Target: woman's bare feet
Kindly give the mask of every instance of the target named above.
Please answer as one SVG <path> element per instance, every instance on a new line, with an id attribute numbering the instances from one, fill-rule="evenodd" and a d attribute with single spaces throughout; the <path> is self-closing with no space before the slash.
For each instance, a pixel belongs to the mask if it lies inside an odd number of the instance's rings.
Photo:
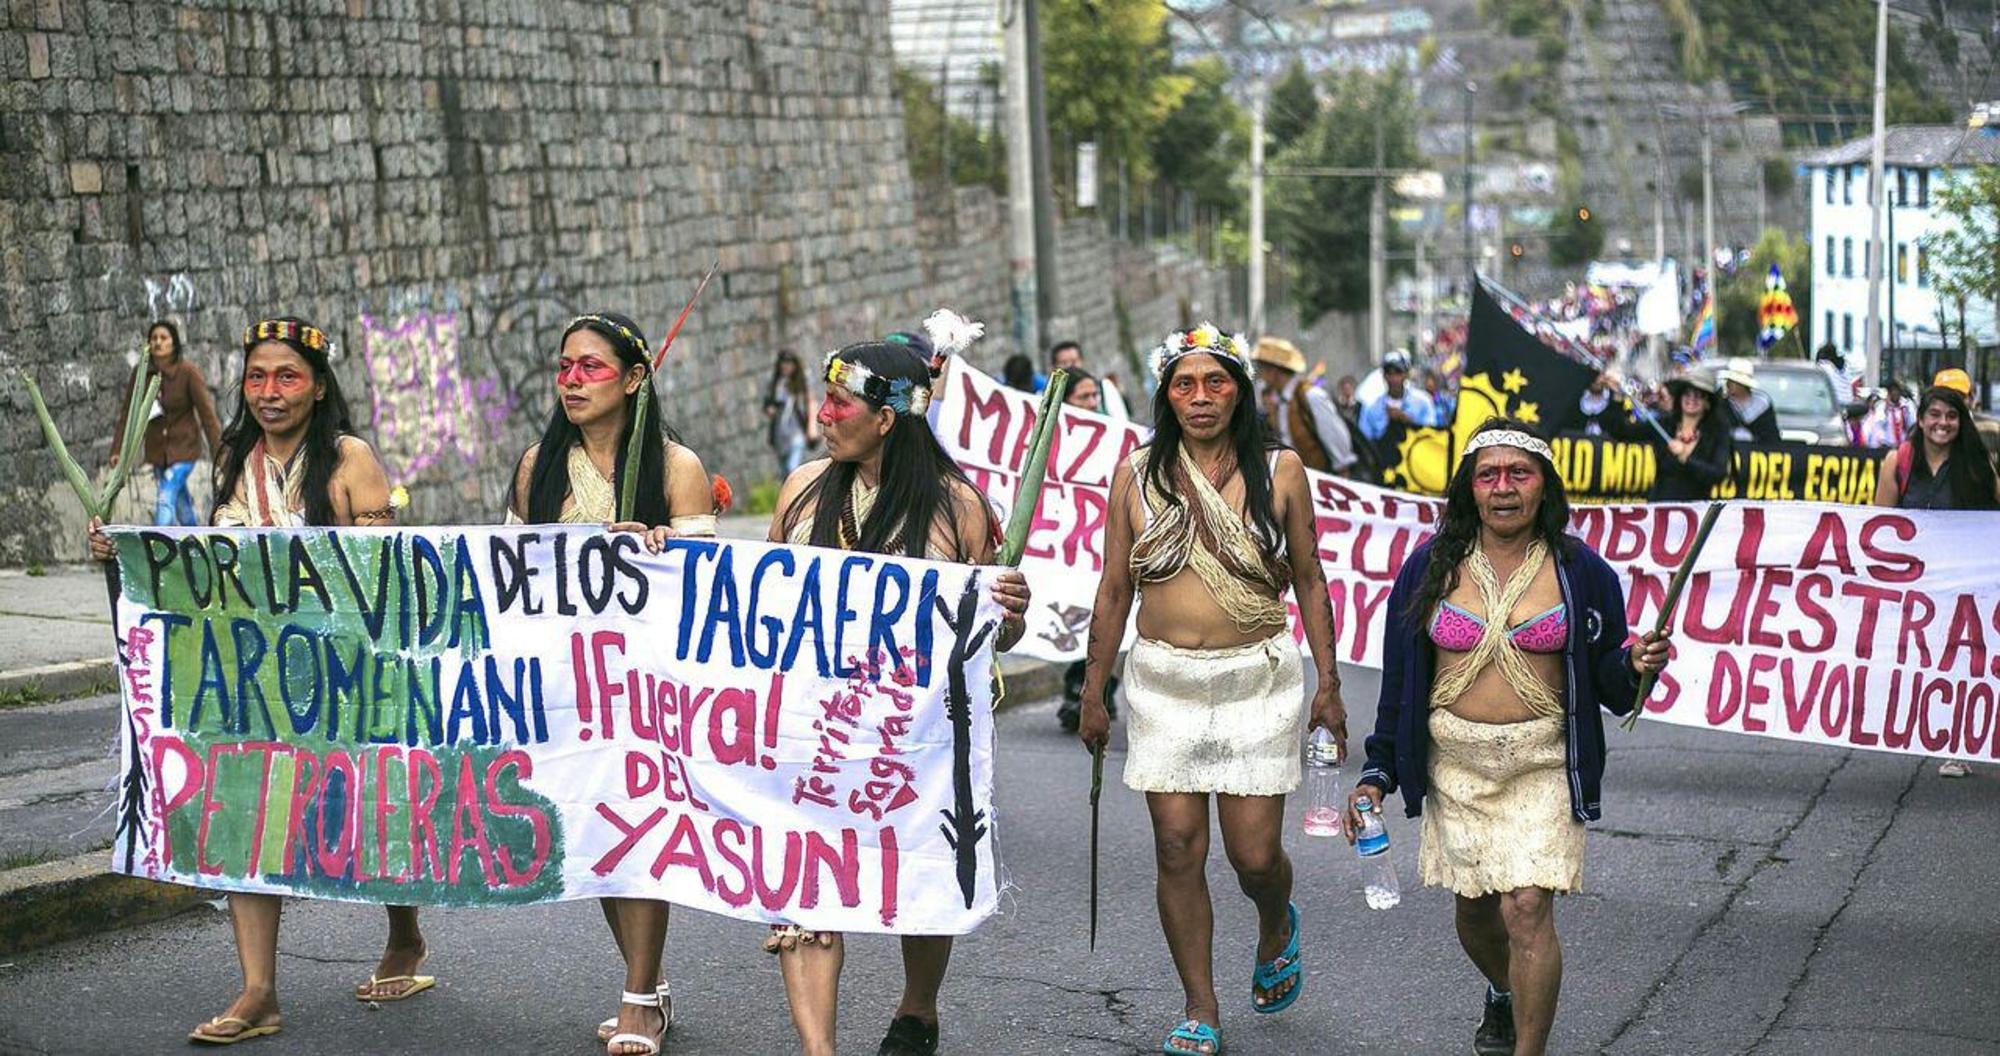
<path id="1" fill-rule="evenodd" d="M 398 1000 L 428 986 L 415 973 L 427 956 L 427 948 L 420 935 L 413 945 L 399 943 L 393 935 L 371 979 L 356 986 L 356 998 L 366 1001 L 389 1001 Z"/>
<path id="2" fill-rule="evenodd" d="M 246 990 L 220 1015 L 195 1027 L 189 1035 L 190 1040 L 223 1042 L 230 1038 L 247 1034 L 252 1037 L 275 1033 L 281 1024 L 281 1016 L 275 992 Z"/>

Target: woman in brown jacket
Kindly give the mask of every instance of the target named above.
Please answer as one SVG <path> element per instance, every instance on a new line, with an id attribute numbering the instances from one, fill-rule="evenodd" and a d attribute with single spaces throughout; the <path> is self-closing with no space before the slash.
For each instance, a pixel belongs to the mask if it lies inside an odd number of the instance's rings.
<path id="1" fill-rule="evenodd" d="M 197 366 L 185 358 L 176 324 L 165 320 L 153 322 L 148 332 L 149 377 L 156 375 L 161 379 L 159 394 L 144 436 L 143 459 L 156 470 L 159 482 L 154 524 L 191 526 L 200 524 L 187 485 L 194 463 L 202 457 L 204 436 L 210 453 L 220 450 L 221 429 L 213 399 Z M 123 445 L 123 422 L 121 418 L 110 449 L 115 454 Z M 128 384 L 126 403 L 132 397 Z"/>

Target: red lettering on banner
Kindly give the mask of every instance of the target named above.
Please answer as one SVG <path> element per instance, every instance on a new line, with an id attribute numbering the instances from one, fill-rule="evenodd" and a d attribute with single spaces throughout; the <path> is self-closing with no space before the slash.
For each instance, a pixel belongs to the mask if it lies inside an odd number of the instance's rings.
<path id="1" fill-rule="evenodd" d="M 680 865 L 695 868 L 705 891 L 713 892 L 715 885 L 714 873 L 708 864 L 706 853 L 696 831 L 696 817 L 683 813 L 678 818 L 664 845 L 649 870 L 654 879 L 661 879 L 670 866 Z"/>
<path id="2" fill-rule="evenodd" d="M 409 838 L 411 868 L 416 869 L 419 861 L 425 863 L 427 876 L 435 877 L 439 875 L 437 836 L 432 816 L 435 803 L 443 788 L 443 777 L 435 757 L 427 752 L 417 752 L 408 757 L 410 827 Z M 426 788 L 425 776 L 429 779 Z"/>
<path id="3" fill-rule="evenodd" d="M 1849 582 L 1841 585 L 1841 596 L 1861 599 L 1862 610 L 1855 641 L 1855 656 L 1859 659 L 1872 659 L 1880 605 L 1897 600 L 1900 592 L 1863 583 Z"/>
<path id="4" fill-rule="evenodd" d="M 1741 709 L 1743 731 L 1755 733 L 1763 732 L 1768 728 L 1766 721 L 1755 714 L 1756 709 L 1770 702 L 1770 691 L 1759 676 L 1773 671 L 1777 666 L 1777 658 L 1768 654 L 1756 654 L 1751 657 L 1745 682 L 1746 688 L 1745 699 Z"/>
<path id="5" fill-rule="evenodd" d="M 1710 727 L 1722 727 L 1734 717 L 1742 702 L 1742 676 L 1734 658 L 1727 651 L 1716 654 L 1707 702 L 1706 721 Z"/>
<path id="6" fill-rule="evenodd" d="M 1653 511 L 1654 523 L 1651 535 L 1651 552 L 1654 563 L 1664 569 L 1676 569 L 1692 545 L 1699 519 L 1695 511 L 1689 507 L 1662 505 L 1645 508 Z M 1671 535 L 1676 538 L 1675 545 L 1670 547 L 1667 541 Z M 1677 526 L 1679 530 L 1677 537 L 1671 529 Z"/>
<path id="7" fill-rule="evenodd" d="M 1849 728 L 1848 741 L 1858 746 L 1872 746 L 1878 743 L 1879 737 L 1866 729 L 1866 718 L 1868 691 L 1870 686 L 1867 667 L 1856 667 L 1852 705 L 1852 721 Z"/>
<path id="8" fill-rule="evenodd" d="M 1063 525 L 1044 511 L 1054 512 L 1057 508 L 1056 496 L 1049 495 L 1045 489 L 1045 494 L 1033 509 L 1030 524 L 1029 538 L 1032 543 L 1023 551 L 1029 556 L 1041 559 L 1055 559 L 1055 548 L 1043 538 L 1059 532 Z"/>
<path id="9" fill-rule="evenodd" d="M 1917 530 L 1913 522 L 1906 516 L 1898 514 L 1882 514 L 1868 518 L 1860 531 L 1860 547 L 1870 559 L 1881 563 L 1868 566 L 1867 572 L 1875 578 L 1889 583 L 1913 583 L 1919 580 L 1925 567 L 1923 561 L 1917 555 L 1884 548 L 1875 542 L 1881 529 L 1889 529 L 1899 541 L 1908 542 L 1915 538 Z"/>
<path id="10" fill-rule="evenodd" d="M 517 781 L 525 782 L 533 776 L 533 759 L 527 752 L 517 748 L 502 753 L 488 764 L 484 785 L 490 811 L 495 818 L 522 817 L 529 822 L 532 829 L 527 868 L 516 870 L 507 844 L 495 844 L 493 849 L 498 866 L 508 886 L 522 886 L 532 882 L 546 865 L 552 846 L 552 833 L 550 821 L 542 810 L 532 807 L 509 806 L 498 792 L 499 775 L 510 768 L 518 771 Z"/>
<path id="11" fill-rule="evenodd" d="M 1948 720 L 1941 731 L 1935 724 L 1936 714 L 1931 701 L 1937 700 L 1949 708 L 1952 702 L 1952 684 L 1947 679 L 1929 679 L 1920 696 L 1922 712 L 1917 721 L 1917 734 L 1927 752 L 1938 753 L 1952 746 L 1956 715 L 1947 716 Z M 1913 672 L 1912 683 L 1918 683 L 1922 675 Z"/>
<path id="12" fill-rule="evenodd" d="M 1713 573 L 1697 572 L 1689 576 L 1684 604 L 1683 631 L 1694 641 L 1710 644 L 1739 644 L 1745 613 L 1754 588 L 1754 573 L 1746 571 L 1728 600 L 1728 608 L 1722 615 L 1722 621 L 1712 626 L 1703 622 L 1713 584 Z"/>
<path id="13" fill-rule="evenodd" d="M 1772 649 L 1783 648 L 1783 639 L 1778 633 L 1764 629 L 1765 620 L 1781 613 L 1780 605 L 1772 597 L 1773 589 L 1790 586 L 1793 575 L 1790 569 L 1774 568 L 1764 571 L 1758 578 L 1754 604 L 1751 608 L 1746 640 L 1748 644 Z"/>
<path id="14" fill-rule="evenodd" d="M 739 880 L 740 886 L 731 887 L 724 875 L 718 874 L 714 892 L 729 906 L 739 908 L 748 904 L 752 897 L 749 865 L 742 856 L 746 835 L 742 825 L 733 819 L 721 818 L 716 821 L 714 828 L 715 851 Z"/>
<path id="15" fill-rule="evenodd" d="M 1600 553 L 1607 562 L 1624 562 L 1639 557 L 1647 549 L 1647 537 L 1642 525 L 1646 518 L 1646 511 L 1639 507 L 1625 507 L 1612 510 L 1608 538 Z"/>
<path id="16" fill-rule="evenodd" d="M 1664 605 L 1667 582 L 1667 575 L 1650 573 L 1642 565 L 1630 565 L 1627 569 L 1628 586 L 1627 591 L 1627 624 L 1635 627 L 1643 625 L 1643 617 L 1650 611 L 1657 614 Z"/>
<path id="17" fill-rule="evenodd" d="M 452 835 L 446 867 L 447 882 L 456 885 L 459 881 L 462 853 L 468 849 L 475 850 L 485 884 L 496 887 L 498 879 L 493 850 L 485 830 L 484 813 L 481 808 L 478 779 L 474 772 L 472 756 L 460 756 L 456 787 L 456 800 L 453 806 Z"/>
<path id="18" fill-rule="evenodd" d="M 1967 694 L 1966 705 L 1960 709 L 1961 734 L 1959 738 L 1961 749 L 1965 754 L 1977 755 L 1986 746 L 1994 728 L 1995 716 L 1995 695 L 1991 686 L 1983 682 L 1972 684 Z M 1973 723 L 1975 716 L 1983 716 L 1984 722 L 1975 730 Z"/>
<path id="19" fill-rule="evenodd" d="M 1371 634 L 1371 625 L 1376 614 L 1383 606 L 1392 590 L 1387 586 L 1374 593 L 1373 600 L 1369 599 L 1370 592 L 1365 584 L 1355 583 L 1352 588 L 1353 598 L 1354 637 L 1353 660 L 1358 661 L 1364 653 Z"/>
<path id="20" fill-rule="evenodd" d="M 363 780 L 362 765 L 346 752 L 332 751 L 323 755 L 320 793 L 316 798 L 317 839 L 311 845 L 312 856 L 321 874 L 330 877 L 341 877 L 354 868 L 359 857 L 358 825 L 358 808 L 361 800 L 360 789 Z M 335 799 L 333 792 L 337 777 L 344 793 L 341 799 L 344 812 L 335 823 L 328 821 L 327 808 Z M 330 844 L 326 838 L 328 833 L 338 828 L 338 839 Z"/>
<path id="21" fill-rule="evenodd" d="M 1816 592 L 1829 599 L 1833 593 L 1832 578 L 1824 573 L 1814 573 L 1800 578 L 1795 596 L 1800 612 L 1820 628 L 1821 636 L 1817 644 L 1807 644 L 1802 634 L 1796 629 L 1790 632 L 1788 639 L 1792 648 L 1804 652 L 1819 652 L 1828 649 L 1834 641 L 1837 625 L 1826 608 L 1813 599 L 1812 595 Z"/>
<path id="22" fill-rule="evenodd" d="M 1840 513 L 1828 512 L 1821 515 L 1802 552 L 1798 567 L 1804 572 L 1831 563 L 1846 575 L 1854 575 L 1856 570 L 1848 545 L 1845 521 Z"/>
<path id="23" fill-rule="evenodd" d="M 1929 667 L 1932 662 L 1931 650 L 1923 632 L 1937 613 L 1935 604 L 1926 596 L 1913 590 L 1904 596 L 1901 611 L 1901 626 L 1898 636 L 1898 663 L 1909 663 L 1910 646 L 1913 641 L 1922 666 Z"/>
<path id="24" fill-rule="evenodd" d="M 1805 729 L 1818 698 L 1820 689 L 1828 664 L 1825 660 L 1814 661 L 1811 675 L 1802 692 L 1797 688 L 1795 661 L 1791 658 L 1785 658 L 1780 662 L 1781 685 L 1787 728 L 1794 734 L 1799 734 Z"/>
<path id="25" fill-rule="evenodd" d="M 1068 488 L 1076 518 L 1062 545 L 1064 563 L 1073 567 L 1077 566 L 1079 553 L 1088 555 L 1090 572 L 1102 573 L 1103 558 L 1098 546 L 1108 518 L 1108 499 L 1095 489 L 1080 487 Z"/>
<path id="26" fill-rule="evenodd" d="M 1759 552 L 1765 529 L 1764 510 L 1753 506 L 1738 507 L 1741 511 L 1741 525 L 1735 561 L 1736 567 L 1746 569 L 1759 567 Z"/>
<path id="27" fill-rule="evenodd" d="M 399 812 L 389 796 L 388 765 L 393 760 L 400 760 L 404 754 L 401 748 L 389 746 L 378 749 L 375 755 L 376 780 L 374 784 L 375 794 L 374 816 L 375 821 L 377 866 L 381 876 L 396 883 L 408 883 L 412 875 L 408 869 L 393 875 L 388 873 L 390 857 L 388 844 L 389 818 Z"/>
<path id="28" fill-rule="evenodd" d="M 1921 706 L 1918 700 L 1918 679 L 1922 676 L 1912 673 L 1907 701 L 1902 693 L 1904 682 L 1903 678 L 1891 678 L 1890 693 L 1881 739 L 1884 746 L 1893 749 L 1906 749 L 1914 738 L 1916 722 Z M 1906 705 L 1900 724 L 1898 718 L 1899 704 Z"/>
<path id="29" fill-rule="evenodd" d="M 1854 686 L 1857 681 L 1865 680 L 1865 670 L 1858 674 L 1846 664 L 1838 664 L 1833 667 L 1826 680 L 1818 707 L 1822 732 L 1829 738 L 1842 736 L 1843 729 L 1847 726 Z"/>
<path id="30" fill-rule="evenodd" d="M 1081 471 L 1100 445 L 1108 431 L 1109 423 L 1103 419 L 1084 414 L 1071 412 L 1063 414 L 1060 420 L 1062 428 L 1057 430 L 1056 441 L 1065 441 L 1071 432 L 1083 432 L 1081 449 L 1068 465 L 1067 470 L 1058 474 L 1058 480 L 1079 483 L 1087 481 Z M 1050 465 L 1057 465 L 1052 449 Z"/>
<path id="31" fill-rule="evenodd" d="M 993 419 L 996 424 L 980 431 L 987 440 L 986 455 L 988 463 L 998 465 L 1012 465 L 1017 463 L 1001 463 L 1001 450 L 1011 417 L 1008 391 L 995 387 L 989 397 L 982 397 L 969 371 L 959 371 L 961 396 L 966 413 L 962 416 L 956 445 L 963 450 L 975 450 L 972 440 L 975 422 L 984 419 Z"/>
<path id="32" fill-rule="evenodd" d="M 1960 652 L 1968 653 L 1967 671 L 1970 678 L 1981 678 L 1987 667 L 1987 649 L 1983 633 L 1983 624 L 1976 600 L 1972 595 L 1960 594 L 1955 601 L 1953 615 L 1939 666 L 1942 670 L 1949 671 L 1956 667 Z"/>

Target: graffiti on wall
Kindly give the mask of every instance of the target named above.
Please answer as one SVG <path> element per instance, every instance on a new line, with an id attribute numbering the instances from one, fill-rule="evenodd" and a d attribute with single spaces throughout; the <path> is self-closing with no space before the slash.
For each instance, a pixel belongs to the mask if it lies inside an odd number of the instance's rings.
<path id="1" fill-rule="evenodd" d="M 474 375 L 461 355 L 462 317 L 453 299 L 438 307 L 414 307 L 379 318 L 364 311 L 359 320 L 363 358 L 368 382 L 374 440 L 394 483 L 405 483 L 448 459 L 473 467 L 497 440 L 516 402 L 506 386 L 491 374 Z"/>

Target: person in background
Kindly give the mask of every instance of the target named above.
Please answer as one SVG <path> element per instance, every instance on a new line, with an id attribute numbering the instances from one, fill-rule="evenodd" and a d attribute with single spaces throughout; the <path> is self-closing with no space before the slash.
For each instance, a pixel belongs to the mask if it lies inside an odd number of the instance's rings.
<path id="1" fill-rule="evenodd" d="M 1872 400 L 1864 399 L 1845 404 L 1842 410 L 1843 425 L 1847 441 L 1852 447 L 1870 447 L 1866 427 L 1866 421 L 1872 408 Z"/>
<path id="2" fill-rule="evenodd" d="M 1077 733 L 1080 720 L 1082 696 L 1087 664 L 1084 660 L 1076 660 L 1066 667 L 1064 677 L 1064 699 L 1057 712 L 1059 726 L 1065 733 Z M 1086 371 L 1076 367 L 1070 374 L 1070 383 L 1064 399 L 1065 404 L 1076 409 L 1093 413 L 1100 413 L 1101 393 L 1098 380 Z M 1107 676 L 1106 701 L 1110 716 L 1115 719 L 1117 712 L 1115 700 L 1119 679 L 1115 676 Z"/>
<path id="3" fill-rule="evenodd" d="M 1606 371 L 1596 377 L 1580 399 L 1580 409 L 1585 419 L 1584 434 L 1591 436 L 1603 436 L 1608 432 L 1604 420 L 1606 415 L 1623 413 L 1620 404 L 1620 380 L 1614 372 Z"/>
<path id="4" fill-rule="evenodd" d="M 1753 361 L 1742 357 L 1735 357 L 1728 360 L 1724 368 L 1716 374 L 1726 387 L 1726 402 L 1733 418 L 1732 437 L 1739 443 L 1775 444 L 1781 439 L 1774 403 L 1768 395 L 1755 386 L 1755 370 Z"/>
<path id="5" fill-rule="evenodd" d="M 1333 398 L 1336 406 L 1346 415 L 1352 417 L 1358 414 L 1356 394 L 1359 382 L 1352 374 L 1340 376 L 1334 387 Z"/>
<path id="6" fill-rule="evenodd" d="M 1875 498 L 1875 506 L 1928 510 L 2000 510 L 2000 482 L 1987 452 L 1972 426 L 1972 412 L 1963 394 L 1955 388 L 1936 386 L 1926 391 L 1917 416 L 1917 436 L 1901 441 L 1881 466 Z M 1970 776 L 1966 763 L 1949 759 L 1939 764 L 1939 776 L 1954 778 Z"/>
<path id="7" fill-rule="evenodd" d="M 1436 369 L 1426 369 L 1423 374 L 1423 389 L 1433 402 L 1441 427 L 1449 427 L 1454 418 L 1456 409 L 1456 396 L 1445 388 L 1443 375 Z"/>
<path id="8" fill-rule="evenodd" d="M 221 426 L 211 395 L 196 364 L 186 358 L 177 326 L 172 321 L 162 320 L 150 324 L 147 343 L 148 369 L 137 381 L 145 385 L 153 375 L 162 379 L 150 421 L 146 423 L 141 458 L 157 473 L 159 484 L 153 523 L 159 526 L 196 526 L 199 522 L 187 484 L 195 464 L 202 456 L 204 439 L 211 457 L 220 450 Z M 110 453 L 114 460 L 123 447 L 124 420 L 121 415 L 114 431 Z M 129 379 L 121 409 L 130 403 L 132 388 Z"/>
<path id="9" fill-rule="evenodd" d="M 1653 631 L 1629 648 L 1623 580 L 1595 551 L 1568 531 L 1570 509 L 1548 442 L 1519 421 L 1493 417 L 1473 434 L 1448 486 L 1435 537 L 1416 547 L 1397 575 L 1383 623 L 1383 667 L 1377 721 L 1365 744 L 1367 761 L 1343 819 L 1351 843 L 1366 812 L 1400 789 L 1407 817 L 1422 817 L 1419 868 L 1422 883 L 1453 892 L 1459 943 L 1488 983 L 1472 1050 L 1480 1056 L 1543 1056 L 1555 1016 L 1564 960 L 1555 927 L 1553 895 L 1581 888 L 1587 823 L 1599 819 L 1605 745 L 1601 708 L 1622 715 L 1636 707 L 1639 681 L 1664 669 L 1671 646 Z"/>
<path id="10" fill-rule="evenodd" d="M 795 353 L 788 349 L 777 352 L 763 405 L 763 412 L 768 420 L 767 442 L 777 456 L 781 477 L 787 476 L 804 462 L 807 451 L 819 443 L 818 425 L 809 408 L 810 396 L 802 366 Z"/>
<path id="11" fill-rule="evenodd" d="M 1408 385 L 1410 364 L 1406 353 L 1398 350 L 1386 357 L 1381 369 L 1386 391 L 1361 411 L 1359 423 L 1362 434 L 1375 445 L 1378 463 L 1391 466 L 1401 461 L 1400 446 L 1409 429 L 1446 426 L 1450 423 L 1439 420 L 1437 409 L 1426 392 Z"/>
<path id="12" fill-rule="evenodd" d="M 1303 355 L 1293 343 L 1283 338 L 1266 336 L 1257 342 L 1252 353 L 1261 412 L 1270 432 L 1285 446 L 1294 450 L 1308 469 L 1345 476 L 1349 474 L 1357 461 L 1352 436 L 1329 394 L 1322 388 L 1306 383 L 1302 376 L 1307 366 Z"/>
<path id="13" fill-rule="evenodd" d="M 1097 378 L 1080 368 L 1069 369 L 1069 384 L 1064 394 L 1064 405 L 1092 413 L 1102 413 L 1103 391 Z"/>
<path id="14" fill-rule="evenodd" d="M 1119 420 L 1129 419 L 1127 403 L 1113 377 L 1107 373 L 1095 376 L 1100 398 L 1098 412 Z M 1073 376 L 1085 370 L 1082 349 L 1076 340 L 1063 340 L 1052 346 L 1049 357 L 1051 368 L 1066 370 Z"/>
<path id="15" fill-rule="evenodd" d="M 1617 438 L 1650 444 L 1654 448 L 1656 468 L 1647 501 L 1695 501 L 1709 497 L 1710 491 L 1734 471 L 1734 447 L 1729 421 L 1718 394 L 1715 376 L 1706 368 L 1696 368 L 1668 381 L 1666 388 L 1668 403 L 1666 413 L 1655 415 L 1651 410 L 1635 407 L 1630 415 L 1617 408 L 1598 417 L 1609 434 Z"/>
<path id="16" fill-rule="evenodd" d="M 1891 377 L 1864 426 L 1868 440 L 1868 446 L 1880 448 L 1896 447 L 1908 440 L 1917 423 L 1918 413 L 1916 405 L 1908 396 L 1909 388 L 1901 379 Z"/>
<path id="17" fill-rule="evenodd" d="M 1047 380 L 1036 372 L 1031 358 L 1022 352 L 1012 355 L 1004 362 L 1002 370 L 1002 380 L 1003 384 L 1018 391 L 1033 394 L 1039 393 Z"/>

